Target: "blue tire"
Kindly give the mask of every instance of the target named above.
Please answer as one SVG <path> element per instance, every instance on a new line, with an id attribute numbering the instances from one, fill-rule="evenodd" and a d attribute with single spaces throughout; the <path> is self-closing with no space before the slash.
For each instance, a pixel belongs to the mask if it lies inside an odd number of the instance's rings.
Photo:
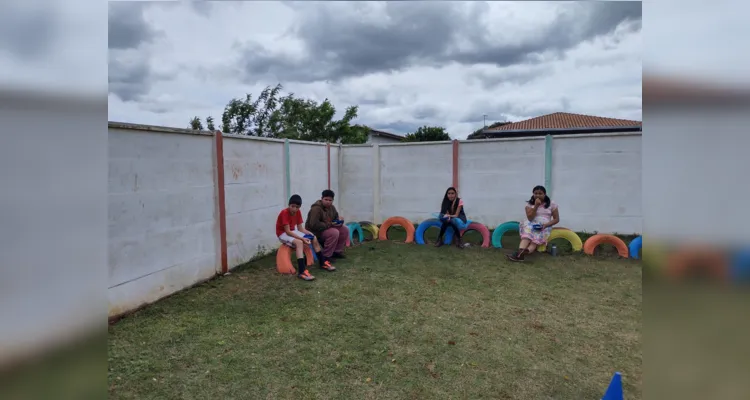
<path id="1" fill-rule="evenodd" d="M 520 227 L 520 223 L 516 221 L 511 221 L 500 224 L 493 232 L 491 239 L 492 246 L 496 248 L 502 248 L 501 240 L 503 235 L 508 232 L 515 231 L 519 231 Z"/>
<path id="2" fill-rule="evenodd" d="M 362 228 L 360 224 L 356 222 L 351 222 L 346 224 L 349 230 L 350 242 L 350 243 L 354 244 L 354 240 L 353 236 L 355 232 L 358 234 L 358 240 L 361 244 L 364 240 L 364 234 Z"/>
<path id="3" fill-rule="evenodd" d="M 638 236 L 630 242 L 629 247 L 629 253 L 631 258 L 636 259 L 640 259 L 640 258 L 639 254 L 642 248 L 642 236 Z"/>
<path id="4" fill-rule="evenodd" d="M 440 220 L 434 219 L 429 219 L 420 223 L 417 228 L 415 232 L 414 238 L 415 242 L 419 245 L 425 245 L 424 237 L 426 230 L 432 227 L 436 227 L 440 228 L 441 224 Z"/>
<path id="5" fill-rule="evenodd" d="M 743 250 L 736 253 L 733 258 L 733 262 L 731 268 L 731 275 L 733 280 L 738 281 L 746 281 L 750 280 L 750 248 Z"/>

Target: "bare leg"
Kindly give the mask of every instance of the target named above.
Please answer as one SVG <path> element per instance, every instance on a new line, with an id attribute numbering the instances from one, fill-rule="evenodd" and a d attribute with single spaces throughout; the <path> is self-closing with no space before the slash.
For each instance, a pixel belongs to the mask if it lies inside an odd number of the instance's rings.
<path id="1" fill-rule="evenodd" d="M 295 239 L 294 238 L 293 243 L 295 247 L 297 258 L 298 259 L 304 258 L 304 243 L 299 239 Z"/>
<path id="2" fill-rule="evenodd" d="M 317 237 L 313 237 L 312 242 L 313 242 L 313 246 L 315 253 L 320 253 L 321 251 L 321 247 L 319 242 L 318 241 Z"/>
<path id="3" fill-rule="evenodd" d="M 519 245 L 519 249 L 525 249 L 530 246 L 531 241 L 529 239 L 523 238 L 525 239 L 522 239 Z"/>
<path id="4" fill-rule="evenodd" d="M 532 242 L 528 244 L 527 250 L 530 255 L 532 253 L 536 250 L 537 246 L 538 245 Z"/>

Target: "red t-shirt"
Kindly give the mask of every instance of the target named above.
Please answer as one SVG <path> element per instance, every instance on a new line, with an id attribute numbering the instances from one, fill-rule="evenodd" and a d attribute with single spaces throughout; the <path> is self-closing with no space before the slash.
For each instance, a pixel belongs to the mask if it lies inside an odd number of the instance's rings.
<path id="1" fill-rule="evenodd" d="M 290 213 L 289 208 L 284 208 L 280 213 L 277 218 L 276 227 L 276 231 L 277 237 L 285 232 L 284 225 L 289 225 L 292 232 L 296 228 L 298 224 L 302 224 L 303 222 L 302 214 L 301 209 L 297 211 L 297 213 L 293 215 Z"/>

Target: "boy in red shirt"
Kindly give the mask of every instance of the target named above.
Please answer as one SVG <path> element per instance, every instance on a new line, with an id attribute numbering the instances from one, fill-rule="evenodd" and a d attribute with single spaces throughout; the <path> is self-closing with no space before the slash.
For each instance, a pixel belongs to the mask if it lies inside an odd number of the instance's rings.
<path id="1" fill-rule="evenodd" d="M 303 219 L 300 210 L 302 201 L 300 196 L 294 193 L 289 200 L 289 206 L 280 212 L 277 218 L 276 227 L 276 234 L 280 241 L 285 245 L 295 248 L 298 262 L 297 276 L 301 279 L 308 281 L 316 279 L 309 272 L 306 267 L 306 263 L 304 257 L 304 246 L 308 246 L 312 243 L 318 259 L 320 263 L 320 267 L 329 271 L 335 271 L 335 268 L 322 256 L 321 249 L 316 237 L 306 230 L 303 224 Z M 313 239 L 309 239 L 310 235 Z"/>

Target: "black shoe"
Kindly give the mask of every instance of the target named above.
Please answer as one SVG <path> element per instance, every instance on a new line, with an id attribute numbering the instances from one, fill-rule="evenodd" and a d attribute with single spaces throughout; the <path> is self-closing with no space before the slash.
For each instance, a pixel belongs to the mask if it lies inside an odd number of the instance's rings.
<path id="1" fill-rule="evenodd" d="M 524 251 L 517 251 L 507 256 L 506 257 L 510 260 L 516 262 L 523 262 L 524 260 Z"/>
<path id="2" fill-rule="evenodd" d="M 344 259 L 347 257 L 343 254 L 341 253 L 337 253 L 335 251 L 332 255 L 332 258 L 339 259 Z"/>

